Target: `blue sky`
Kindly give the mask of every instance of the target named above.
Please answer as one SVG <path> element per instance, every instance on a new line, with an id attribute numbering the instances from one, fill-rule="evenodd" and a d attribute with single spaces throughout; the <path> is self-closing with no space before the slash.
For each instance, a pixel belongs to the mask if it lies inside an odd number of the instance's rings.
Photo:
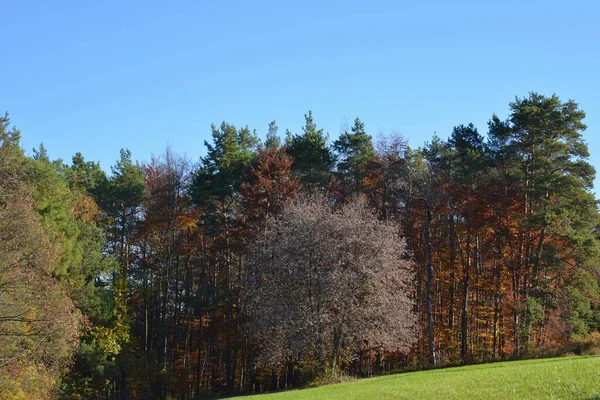
<path id="1" fill-rule="evenodd" d="M 360 116 L 371 134 L 399 132 L 416 148 L 431 139 L 434 132 L 445 139 L 455 125 L 472 122 L 484 133 L 491 114 L 507 117 L 509 102 L 532 91 L 576 100 L 587 113 L 585 138 L 592 154 L 591 161 L 600 171 L 600 5 L 593 1 L 463 1 L 459 2 L 347 1 L 173 1 L 1 1 L 0 36 L 2 40 L 0 111 L 9 111 L 13 123 L 23 131 L 22 145 L 29 151 L 43 141 L 51 157 L 68 160 L 78 150 L 89 160 L 98 160 L 106 170 L 118 158 L 119 148 L 129 148 L 137 160 L 148 160 L 152 154 L 160 154 L 168 144 L 194 161 L 204 154 L 203 140 L 210 138 L 210 125 L 225 120 L 238 126 L 247 125 L 264 137 L 269 121 L 276 119 L 282 134 L 286 128 L 299 133 L 306 110 L 313 110 L 315 121 L 335 139 L 344 123 Z"/>

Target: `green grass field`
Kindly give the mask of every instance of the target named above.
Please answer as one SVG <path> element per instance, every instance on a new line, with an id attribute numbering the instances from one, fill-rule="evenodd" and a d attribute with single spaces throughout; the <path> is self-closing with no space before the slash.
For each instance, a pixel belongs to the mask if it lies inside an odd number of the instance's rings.
<path id="1" fill-rule="evenodd" d="M 447 399 L 569 399 L 600 400 L 600 356 L 586 356 L 506 362 L 406 373 L 353 381 L 348 383 L 257 396 L 243 397 L 269 400 L 288 399 Z"/>

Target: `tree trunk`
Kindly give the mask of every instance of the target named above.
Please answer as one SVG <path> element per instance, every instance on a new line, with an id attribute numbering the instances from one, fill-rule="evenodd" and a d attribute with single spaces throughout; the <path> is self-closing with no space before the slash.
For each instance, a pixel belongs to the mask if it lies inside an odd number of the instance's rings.
<path id="1" fill-rule="evenodd" d="M 466 250 L 466 256 L 464 261 L 463 282 L 462 305 L 461 328 L 461 358 L 463 362 L 467 362 L 468 324 L 468 307 L 470 276 L 470 261 L 471 257 L 470 250 L 470 237 L 467 237 Z"/>
<path id="2" fill-rule="evenodd" d="M 455 229 L 454 215 L 450 214 L 449 218 L 450 228 L 450 268 L 451 272 L 450 279 L 450 292 L 449 309 L 447 326 L 452 332 L 454 325 L 454 321 L 455 293 L 456 289 L 455 274 L 454 269 L 456 261 Z"/>
<path id="3" fill-rule="evenodd" d="M 427 241 L 427 282 L 426 291 L 428 334 L 428 355 L 429 363 L 433 366 L 436 364 L 435 355 L 434 328 L 433 323 L 432 288 L 433 282 L 433 265 L 432 254 L 433 252 L 431 234 L 431 222 L 432 218 L 431 213 L 431 205 L 426 201 L 427 207 L 426 239 Z"/>

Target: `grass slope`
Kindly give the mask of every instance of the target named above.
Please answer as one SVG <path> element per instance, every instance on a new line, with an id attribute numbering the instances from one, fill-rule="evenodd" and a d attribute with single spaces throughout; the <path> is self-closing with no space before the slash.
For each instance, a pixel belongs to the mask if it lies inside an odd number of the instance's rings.
<path id="1" fill-rule="evenodd" d="M 267 400 L 288 399 L 512 399 L 600 399 L 600 356 L 587 356 L 506 362 L 398 374 L 309 389 L 291 391 L 251 397 Z"/>

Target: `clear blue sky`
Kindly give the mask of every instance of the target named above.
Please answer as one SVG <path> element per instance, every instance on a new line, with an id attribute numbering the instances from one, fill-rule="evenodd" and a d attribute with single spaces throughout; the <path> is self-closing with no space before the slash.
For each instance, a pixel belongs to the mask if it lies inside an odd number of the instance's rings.
<path id="1" fill-rule="evenodd" d="M 195 161 L 204 153 L 203 141 L 210 136 L 210 124 L 225 120 L 238 126 L 246 124 L 264 137 L 269 121 L 276 119 L 282 134 L 286 128 L 299 133 L 305 112 L 312 108 L 316 123 L 336 138 L 344 121 L 360 115 L 370 134 L 400 132 L 414 148 L 431 139 L 434 132 L 445 139 L 454 125 L 472 122 L 484 133 L 492 112 L 505 119 L 510 101 L 531 91 L 576 100 L 588 116 L 585 137 L 592 153 L 591 162 L 600 170 L 600 5 L 594 1 L 410 1 L 236 1 L 232 0 L 178 1 L 52 1 L 2 0 L 0 30 L 2 45 L 0 111 L 9 111 L 13 123 L 23 131 L 22 145 L 29 151 L 43 141 L 51 157 L 67 159 L 80 150 L 88 160 L 98 160 L 106 170 L 118 157 L 119 148 L 130 148 L 135 159 L 148 160 L 151 154 L 160 154 L 168 144 Z"/>

